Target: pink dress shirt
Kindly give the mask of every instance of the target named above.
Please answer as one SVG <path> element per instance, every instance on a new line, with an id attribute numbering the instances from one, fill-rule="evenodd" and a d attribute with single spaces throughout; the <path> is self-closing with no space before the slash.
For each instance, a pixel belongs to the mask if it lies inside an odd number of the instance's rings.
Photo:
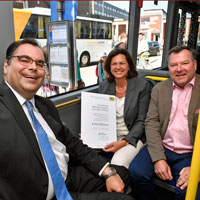
<path id="1" fill-rule="evenodd" d="M 169 124 L 163 140 L 163 145 L 168 149 L 174 152 L 179 154 L 188 153 L 193 151 L 193 146 L 191 143 L 189 130 L 188 123 L 188 112 L 191 95 L 195 80 L 195 76 L 183 89 L 179 87 L 174 83 L 173 84 L 172 106 L 171 111 Z"/>

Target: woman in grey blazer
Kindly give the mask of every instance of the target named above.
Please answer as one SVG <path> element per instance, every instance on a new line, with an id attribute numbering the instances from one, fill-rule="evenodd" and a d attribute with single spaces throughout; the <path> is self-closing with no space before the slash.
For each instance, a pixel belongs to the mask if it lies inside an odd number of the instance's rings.
<path id="1" fill-rule="evenodd" d="M 114 154 L 111 161 L 112 164 L 122 165 L 128 168 L 130 163 L 135 156 L 143 146 L 145 139 L 144 126 L 144 122 L 148 108 L 150 96 L 150 87 L 148 82 L 141 78 L 137 78 L 138 73 L 137 73 L 135 65 L 128 51 L 124 49 L 115 49 L 110 52 L 107 58 L 105 65 L 105 70 L 107 74 L 107 80 L 103 82 L 99 85 L 99 93 L 112 95 L 116 95 L 116 110 L 117 132 L 117 141 L 111 143 L 105 146 L 103 150 L 105 152 L 111 152 Z"/>

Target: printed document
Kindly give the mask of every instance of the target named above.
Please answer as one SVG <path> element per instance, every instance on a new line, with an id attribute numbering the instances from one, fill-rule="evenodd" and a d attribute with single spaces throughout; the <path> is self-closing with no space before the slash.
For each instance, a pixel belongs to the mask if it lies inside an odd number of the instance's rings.
<path id="1" fill-rule="evenodd" d="M 82 92 L 81 95 L 81 140 L 82 138 L 84 144 L 86 144 L 90 147 L 95 148 L 103 148 L 108 144 L 112 142 L 117 141 L 116 122 L 116 105 L 115 96 L 111 95 L 93 93 L 89 92 Z"/>

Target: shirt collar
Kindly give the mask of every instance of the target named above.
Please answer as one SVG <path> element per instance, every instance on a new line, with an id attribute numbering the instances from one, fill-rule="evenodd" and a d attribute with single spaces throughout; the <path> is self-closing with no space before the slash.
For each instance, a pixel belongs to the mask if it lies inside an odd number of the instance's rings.
<path id="1" fill-rule="evenodd" d="M 185 88 L 189 85 L 191 85 L 193 88 L 195 81 L 195 75 L 192 80 L 183 87 Z M 176 88 L 180 88 L 178 85 L 177 86 L 173 80 L 173 89 Z"/>
<path id="2" fill-rule="evenodd" d="M 21 106 L 25 103 L 26 99 L 20 95 L 17 91 L 13 89 L 11 85 L 7 82 L 5 80 L 5 82 L 12 91 L 16 97 L 19 102 Z M 35 100 L 33 97 L 32 99 L 28 100 L 32 102 L 33 107 L 35 107 Z"/>

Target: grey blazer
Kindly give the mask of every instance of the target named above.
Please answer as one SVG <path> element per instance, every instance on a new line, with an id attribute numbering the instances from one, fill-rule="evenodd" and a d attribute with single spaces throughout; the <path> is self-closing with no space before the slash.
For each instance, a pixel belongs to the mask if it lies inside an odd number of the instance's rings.
<path id="1" fill-rule="evenodd" d="M 150 96 L 150 88 L 149 84 L 145 79 L 135 77 L 128 79 L 127 89 L 126 92 L 124 110 L 124 120 L 127 127 L 129 131 L 128 135 L 124 138 L 126 140 L 131 144 L 136 147 L 138 140 L 142 140 L 143 144 L 145 142 L 144 123 L 149 104 Z M 106 80 L 99 85 L 99 93 L 113 95 L 116 95 L 115 82 L 111 82 Z"/>
<path id="2" fill-rule="evenodd" d="M 151 98 L 149 109 L 147 114 L 147 118 L 145 122 L 145 126 L 147 141 L 148 149 L 153 162 L 164 159 L 166 159 L 162 142 L 167 129 L 171 112 L 172 100 L 172 81 L 173 80 L 169 79 L 165 81 L 158 84 L 153 88 Z M 194 142 L 196 131 L 198 117 L 200 104 L 200 76 L 196 75 L 195 83 L 192 91 L 192 95 L 190 101 L 188 113 L 188 122 L 190 134 L 191 143 L 194 144 Z"/>

